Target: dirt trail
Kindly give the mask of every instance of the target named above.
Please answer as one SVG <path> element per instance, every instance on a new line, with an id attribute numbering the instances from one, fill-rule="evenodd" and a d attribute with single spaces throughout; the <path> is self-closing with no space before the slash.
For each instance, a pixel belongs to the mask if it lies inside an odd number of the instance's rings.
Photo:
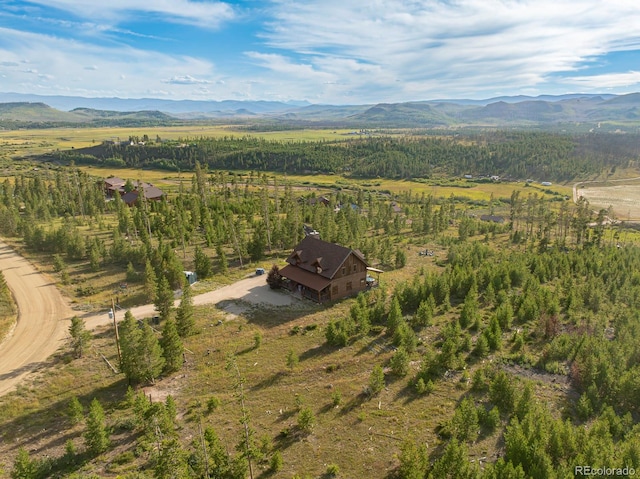
<path id="1" fill-rule="evenodd" d="M 4 274 L 7 283 L 14 296 L 19 310 L 17 324 L 4 341 L 0 343 L 0 396 L 12 391 L 26 376 L 39 368 L 47 365 L 47 359 L 61 347 L 68 336 L 69 319 L 73 316 L 81 314 L 72 309 L 50 278 L 40 272 L 27 260 L 0 241 L 0 269 Z M 274 306 L 289 306 L 297 300 L 290 295 L 270 290 L 265 281 L 266 276 L 252 276 L 229 285 L 194 297 L 194 305 L 209 304 L 231 299 L 240 299 L 254 305 L 267 304 Z M 82 316 L 89 330 L 112 322 L 106 311 L 101 313 Z M 137 319 L 153 316 L 155 312 L 154 305 L 150 304 L 130 309 Z M 118 312 L 115 318 L 119 321 L 123 320 L 124 312 Z M 180 304 L 178 299 L 174 305 Z"/>
<path id="2" fill-rule="evenodd" d="M 37 271 L 31 263 L 16 253 L 7 245 L 0 241 L 0 268 L 15 299 L 19 311 L 17 323 L 14 329 L 0 345 L 0 396 L 14 389 L 21 380 L 30 373 L 46 364 L 46 360 L 61 346 L 68 333 L 68 320 L 74 313 L 53 282 L 45 275 Z"/>

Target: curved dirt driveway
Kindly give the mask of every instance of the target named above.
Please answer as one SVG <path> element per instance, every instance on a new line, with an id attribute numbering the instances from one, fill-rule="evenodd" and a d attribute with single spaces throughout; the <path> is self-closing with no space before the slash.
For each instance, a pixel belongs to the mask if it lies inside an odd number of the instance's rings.
<path id="1" fill-rule="evenodd" d="M 0 268 L 15 298 L 19 311 L 17 324 L 4 341 L 0 343 L 0 396 L 12 391 L 27 375 L 46 364 L 47 359 L 61 347 L 68 336 L 69 319 L 73 316 L 82 314 L 71 309 L 67 301 L 49 278 L 36 270 L 34 266 L 0 240 Z M 194 296 L 194 305 L 209 304 L 231 299 L 240 299 L 255 305 L 266 304 L 273 306 L 287 306 L 298 300 L 289 295 L 270 290 L 265 281 L 266 276 L 253 276 L 213 291 Z M 106 312 L 82 316 L 88 329 L 112 323 Z M 130 309 L 133 315 L 138 319 L 155 315 L 155 309 L 153 303 Z M 117 321 L 123 320 L 124 312 L 117 312 Z M 174 305 L 180 304 L 178 299 Z"/>
<path id="2" fill-rule="evenodd" d="M 0 396 L 14 389 L 25 376 L 44 365 L 48 357 L 55 353 L 67 336 L 68 324 L 66 320 L 73 316 L 73 311 L 54 284 L 47 276 L 37 271 L 33 265 L 15 252 L 7 245 L 0 241 L 0 268 L 3 272 L 7 283 L 14 296 L 19 310 L 17 324 L 0 346 Z"/>

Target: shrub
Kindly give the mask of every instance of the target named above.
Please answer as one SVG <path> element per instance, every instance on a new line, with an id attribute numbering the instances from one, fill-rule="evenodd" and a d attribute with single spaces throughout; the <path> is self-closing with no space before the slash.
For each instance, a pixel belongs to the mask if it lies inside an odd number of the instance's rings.
<path id="1" fill-rule="evenodd" d="M 261 347 L 262 339 L 262 335 L 260 331 L 256 331 L 254 334 L 254 349 L 259 349 L 260 345 Z"/>
<path id="2" fill-rule="evenodd" d="M 207 401 L 207 411 L 210 413 L 214 411 L 216 409 L 221 406 L 221 401 L 218 397 L 212 396 Z"/>
<path id="3" fill-rule="evenodd" d="M 278 266 L 274 264 L 268 273 L 266 281 L 271 289 L 280 289 L 282 286 L 282 277 Z"/>
<path id="4" fill-rule="evenodd" d="M 279 471 L 282 469 L 283 465 L 283 460 L 282 455 L 280 451 L 276 451 L 271 458 L 270 465 L 270 471 L 274 472 L 274 473 Z"/>
<path id="5" fill-rule="evenodd" d="M 336 464 L 330 464 L 327 466 L 326 475 L 329 477 L 336 477 L 339 473 L 339 466 Z"/>
<path id="6" fill-rule="evenodd" d="M 309 407 L 304 407 L 298 415 L 297 424 L 300 430 L 306 433 L 310 433 L 312 430 L 315 423 L 315 416 Z"/>
<path id="7" fill-rule="evenodd" d="M 420 395 L 428 394 L 434 391 L 434 385 L 433 383 L 430 379 L 425 382 L 423 378 L 420 378 L 416 381 L 415 386 L 416 392 Z"/>
<path id="8" fill-rule="evenodd" d="M 289 369 L 293 370 L 297 365 L 299 361 L 299 357 L 298 356 L 293 349 L 290 349 L 287 355 L 286 364 Z"/>

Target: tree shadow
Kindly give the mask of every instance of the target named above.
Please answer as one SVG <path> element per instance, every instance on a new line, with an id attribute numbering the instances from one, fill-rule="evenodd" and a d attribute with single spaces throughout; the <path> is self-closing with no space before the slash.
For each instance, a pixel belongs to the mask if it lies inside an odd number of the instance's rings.
<path id="1" fill-rule="evenodd" d="M 259 382 L 255 384 L 250 388 L 253 390 L 260 390 L 274 385 L 283 379 L 282 378 L 286 376 L 286 373 L 282 371 L 279 371 Z"/>
<path id="2" fill-rule="evenodd" d="M 319 307 L 294 307 L 288 306 L 277 308 L 277 307 L 261 305 L 253 305 L 243 314 L 248 322 L 268 329 L 281 326 L 284 324 L 296 321 L 307 316 L 313 312 L 318 311 Z"/>
<path id="3" fill-rule="evenodd" d="M 363 345 L 361 349 L 357 351 L 355 355 L 358 356 L 368 353 L 374 354 L 377 356 L 384 353 L 391 351 L 396 348 L 386 343 L 386 336 L 377 336 L 367 343 L 368 344 Z"/>
<path id="4" fill-rule="evenodd" d="M 330 354 L 336 350 L 330 346 L 325 343 L 320 345 L 309 349 L 305 351 L 299 355 L 299 360 L 304 361 L 325 356 Z"/>
<path id="5" fill-rule="evenodd" d="M 368 401 L 373 397 L 366 392 L 361 392 L 356 396 L 346 403 L 340 410 L 340 415 L 343 416 L 349 413 L 355 409 L 363 405 L 363 404 Z"/>
<path id="6" fill-rule="evenodd" d="M 326 414 L 332 410 L 337 408 L 336 407 L 333 403 L 327 403 L 319 409 L 319 413 L 322 414 Z"/>

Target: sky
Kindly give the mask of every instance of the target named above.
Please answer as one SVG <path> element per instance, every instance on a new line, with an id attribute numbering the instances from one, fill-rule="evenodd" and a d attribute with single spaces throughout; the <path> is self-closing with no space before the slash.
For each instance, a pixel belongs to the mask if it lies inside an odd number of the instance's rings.
<path id="1" fill-rule="evenodd" d="M 627 93 L 640 91 L 640 0 L 397 0 L 36 0 L 28 1 L 0 0 L 0 91 L 46 95 L 164 99 L 306 101 L 318 104 L 366 104 L 456 98 L 482 99 L 505 95 L 527 95 L 581 93 Z"/>

